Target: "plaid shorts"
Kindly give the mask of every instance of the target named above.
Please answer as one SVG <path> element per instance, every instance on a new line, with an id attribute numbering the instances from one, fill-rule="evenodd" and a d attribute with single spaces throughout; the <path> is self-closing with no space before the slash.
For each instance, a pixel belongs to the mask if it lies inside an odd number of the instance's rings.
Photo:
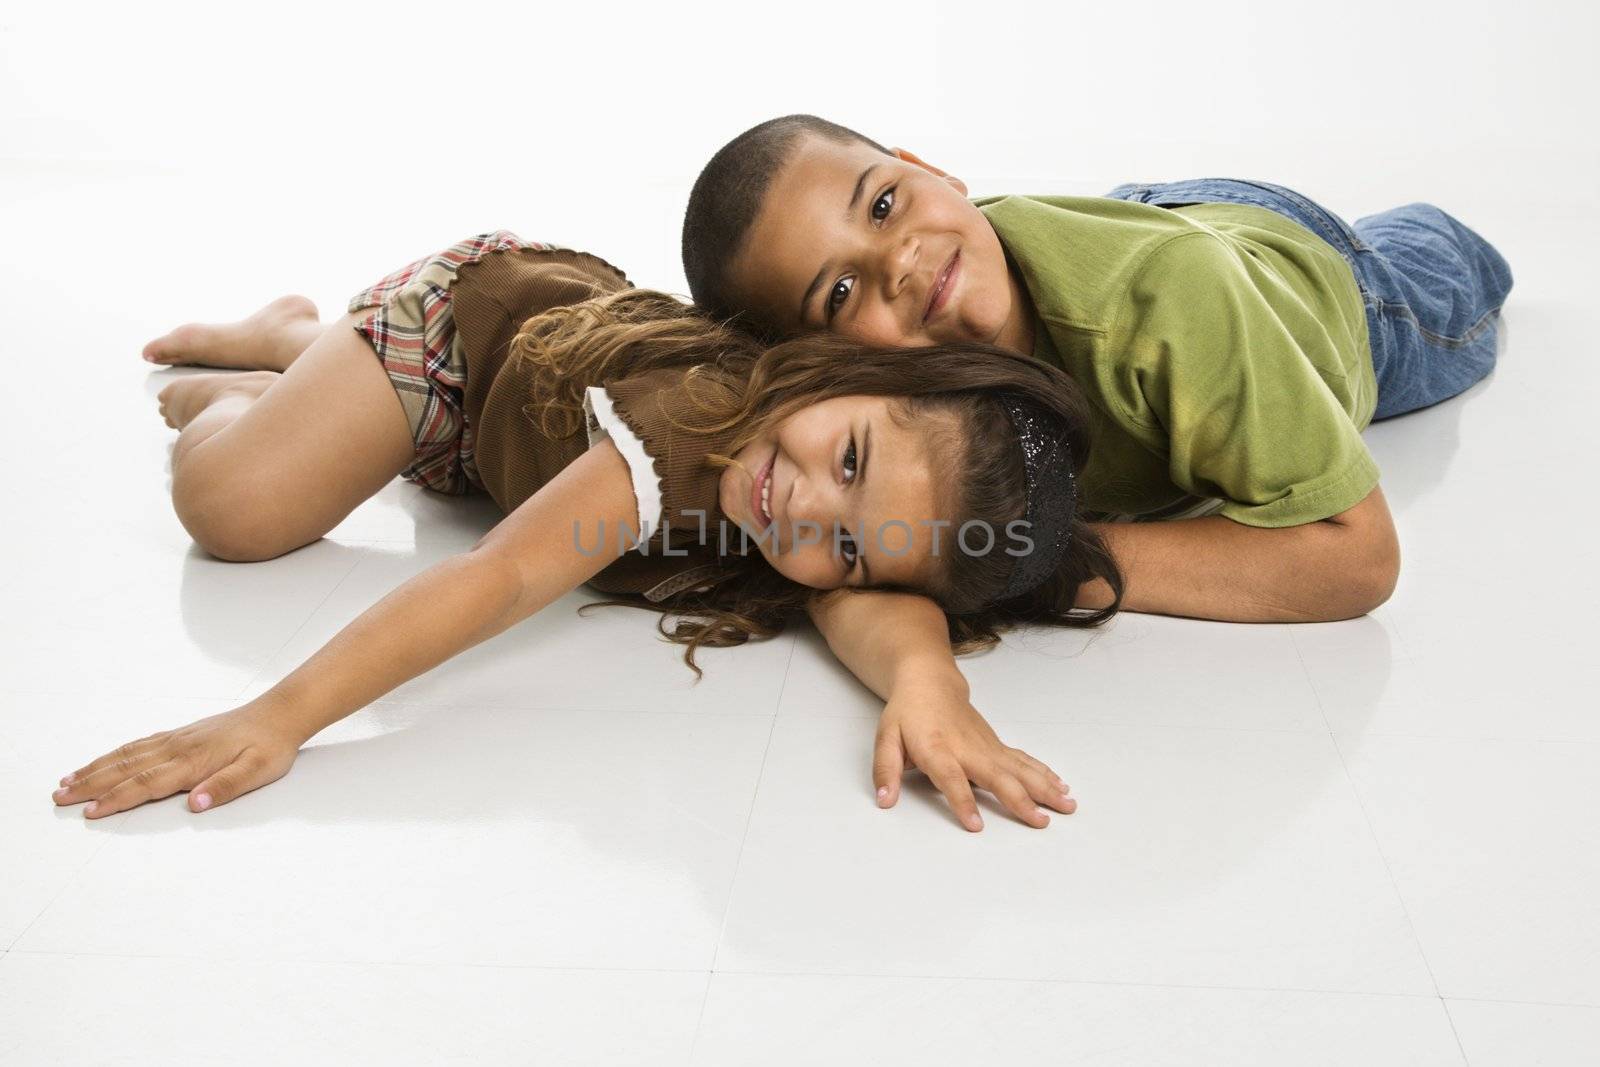
<path id="1" fill-rule="evenodd" d="M 414 460 L 400 476 L 442 494 L 461 495 L 482 486 L 473 461 L 473 430 L 464 417 L 463 400 L 467 366 L 450 308 L 450 289 L 461 266 L 496 251 L 528 248 L 548 249 L 556 246 L 524 241 L 505 229 L 469 238 L 394 272 L 350 299 L 349 312 L 377 307 L 376 313 L 354 328 L 371 342 L 403 405 L 415 447 Z"/>

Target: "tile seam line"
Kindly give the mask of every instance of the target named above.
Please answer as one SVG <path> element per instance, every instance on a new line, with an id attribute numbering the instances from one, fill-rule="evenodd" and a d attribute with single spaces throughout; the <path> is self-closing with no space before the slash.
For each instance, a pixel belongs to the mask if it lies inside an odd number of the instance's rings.
<path id="1" fill-rule="evenodd" d="M 365 966 L 399 968 L 446 968 L 623 974 L 657 974 L 687 976 L 699 976 L 707 973 L 703 967 L 651 967 L 605 966 L 574 964 L 534 964 L 438 959 L 369 959 L 350 957 L 270 957 L 257 954 L 231 954 L 204 956 L 82 950 L 10 949 L 4 955 L 44 958 L 90 957 L 96 959 L 163 961 L 186 964 L 253 964 L 295 966 Z"/>
<path id="2" fill-rule="evenodd" d="M 715 973 L 741 977 L 857 978 L 890 981 L 934 981 L 1000 984 L 1034 984 L 1245 993 L 1269 993 L 1429 1001 L 1440 999 L 1435 994 L 1290 986 L 1259 986 L 1170 982 L 1146 982 L 1112 979 L 946 974 L 916 974 L 799 970 L 724 969 Z M 641 967 L 612 967 L 558 964 L 531 964 L 438 960 L 388 960 L 345 958 L 268 958 L 257 955 L 198 956 L 65 950 L 9 949 L 3 955 L 44 959 L 78 957 L 216 964 L 248 963 L 294 966 L 370 966 L 400 968 L 430 968 L 445 967 L 471 969 L 612 974 L 710 975 L 705 968 Z M 1600 1004 L 1460 998 L 1448 999 L 1545 1007 L 1600 1008 Z"/>
<path id="3" fill-rule="evenodd" d="M 1335 732 L 1327 724 L 1325 716 L 1322 724 L 1304 728 L 1235 726 L 1225 726 L 1206 723 L 1148 723 L 1094 719 L 1055 719 L 1019 718 L 1000 713 L 985 713 L 984 718 L 992 723 L 1070 727 L 1098 727 L 1120 729 L 1190 730 L 1196 731 L 1307 736 Z M 1443 743 L 1515 743 L 1524 744 L 1600 746 L 1600 740 L 1533 737 L 1434 735 L 1365 730 L 1342 732 L 1359 737 Z M 845 714 L 810 712 L 796 712 L 787 717 L 796 720 L 855 720 L 874 718 L 872 714 Z"/>
<path id="4" fill-rule="evenodd" d="M 363 709 L 384 707 L 412 710 L 441 711 L 464 711 L 523 714 L 542 713 L 559 713 L 579 715 L 604 714 L 653 716 L 675 715 L 691 718 L 715 718 L 733 720 L 757 720 L 770 716 L 774 713 L 761 713 L 713 710 L 695 710 L 689 705 L 679 708 L 662 709 L 640 706 L 553 704 L 504 704 L 467 701 L 453 701 L 446 703 L 412 703 L 381 698 L 365 705 Z"/>
<path id="5" fill-rule="evenodd" d="M 690 704 L 680 709 L 658 709 L 640 705 L 524 704 L 447 701 L 442 702 L 395 699 L 385 696 L 365 706 L 434 710 L 456 710 L 469 709 L 487 711 L 675 715 L 736 719 L 765 717 L 768 713 L 694 710 Z M 984 715 L 989 722 L 1032 726 L 1095 727 L 1121 729 L 1193 730 L 1197 731 L 1307 736 L 1330 731 L 1327 725 L 1307 729 L 1223 726 L 1203 723 L 1146 723 L 1093 719 L 1064 720 L 1010 717 L 1002 713 Z M 1600 739 L 1502 736 L 1437 735 L 1369 730 L 1330 730 L 1362 738 L 1449 744 L 1477 744 L 1481 743 L 1600 747 Z M 234 701 L 261 677 L 258 671 L 243 689 L 227 695 L 147 691 L 143 690 L 111 692 L 113 698 L 159 700 Z M 0 696 L 47 697 L 84 697 L 85 690 L 19 688 L 0 687 Z M 798 720 L 844 721 L 876 718 L 871 714 L 843 714 L 796 712 L 789 717 Z"/>
<path id="6" fill-rule="evenodd" d="M 15 954 L 17 946 L 44 914 L 54 907 L 77 881 L 86 869 L 110 843 L 131 814 L 131 809 L 116 814 L 116 825 L 107 828 L 103 833 L 103 839 L 96 848 L 63 879 L 58 889 L 23 927 L 5 947 L 6 954 Z"/>
<path id="7" fill-rule="evenodd" d="M 1439 987 L 1438 980 L 1416 927 L 1407 902 L 1378 836 L 1371 816 L 1351 773 L 1337 734 L 1328 720 L 1326 706 L 1307 665 L 1297 636 L 1291 631 L 1290 639 L 1325 726 L 1327 736 L 1334 749 L 1346 778 L 1347 786 L 1356 802 L 1372 842 L 1400 906 L 1413 942 L 1434 990 L 1434 996 L 1449 1023 L 1462 1065 L 1471 1066 L 1461 1037 Z"/>
<path id="8" fill-rule="evenodd" d="M 516 963 L 426 959 L 408 960 L 326 957 L 310 958 L 264 957 L 252 955 L 185 956 L 165 954 L 71 950 L 18 949 L 0 949 L 0 957 L 123 959 L 217 964 L 251 962 L 290 966 L 369 966 L 403 968 L 447 967 L 469 969 L 630 974 L 706 975 L 706 969 L 694 967 L 643 967 Z M 1054 977 L 799 970 L 723 969 L 717 973 L 745 977 L 771 977 L 860 978 L 890 981 L 946 981 L 1027 984 L 1076 985 L 1162 989 L 1295 994 L 1421 1000 L 1441 999 L 1433 994 L 1289 986 L 1260 986 Z M 1488 997 L 1444 996 L 1444 1001 L 1600 1011 L 1600 1003 Z"/>
<path id="9" fill-rule="evenodd" d="M 752 977 L 860 978 L 890 980 L 979 982 L 992 983 L 1073 985 L 1252 993 L 1286 993 L 1310 995 L 1401 999 L 1419 1001 L 1436 1001 L 1436 994 L 1289 986 L 1258 986 L 1205 983 L 1157 982 L 1112 979 L 944 974 L 915 974 L 790 970 L 776 971 L 724 968 L 719 974 Z"/>
<path id="10" fill-rule="evenodd" d="M 1471 1067 L 1471 1061 L 1466 1052 L 1464 1043 L 1461 1038 L 1455 1022 L 1454 1016 L 1450 1009 L 1450 1003 L 1441 995 L 1439 999 L 1439 1004 L 1456 1039 L 1462 1062 L 1467 1067 Z"/>
<path id="11" fill-rule="evenodd" d="M 1148 729 L 1193 730 L 1197 731 L 1312 736 L 1324 732 L 1325 728 L 1314 726 L 1303 730 L 1279 727 L 1232 727 L 1198 723 L 1143 723 L 1094 719 L 1086 720 L 1076 719 L 1072 720 L 1019 718 L 999 713 L 984 713 L 983 717 L 989 722 L 1022 725 Z M 827 720 L 832 721 L 870 719 L 878 717 L 871 714 L 836 714 L 805 712 L 796 712 L 786 717 L 795 720 Z"/>
<path id="12" fill-rule="evenodd" d="M 1022 718 L 985 713 L 988 722 L 1034 726 L 1088 727 L 1129 729 L 1189 730 L 1215 732 L 1309 736 L 1332 731 L 1326 724 L 1305 729 L 1278 727 L 1236 727 L 1197 723 L 1143 723 L 1108 720 L 1066 720 Z M 763 715 L 741 712 L 652 709 L 648 707 L 502 704 L 492 703 L 439 703 L 381 698 L 368 706 L 384 705 L 408 708 L 448 710 L 470 707 L 477 709 L 535 712 L 554 711 L 648 714 L 679 714 L 759 719 Z M 1491 736 L 1446 736 L 1362 730 L 1344 732 L 1353 736 L 1434 743 L 1509 743 L 1516 744 L 1600 746 L 1600 739 Z M 787 717 L 796 720 L 847 721 L 878 718 L 872 714 L 839 714 L 796 712 Z"/>
<path id="13" fill-rule="evenodd" d="M 794 659 L 799 643 L 797 636 L 791 634 L 790 651 L 781 683 L 774 702 L 768 736 L 752 793 L 733 873 L 730 879 L 710 964 L 707 970 L 701 1002 L 691 1034 L 689 1061 L 693 1062 L 703 1025 L 704 1015 L 717 966 L 717 960 L 725 933 L 734 893 L 747 844 L 755 810 L 783 699 L 792 670 Z"/>
<path id="14" fill-rule="evenodd" d="M 1550 1001 L 1445 995 L 1443 999 L 1447 1002 L 1501 1004 L 1512 1005 L 1600 1010 L 1600 1001 L 1590 1002 Z"/>

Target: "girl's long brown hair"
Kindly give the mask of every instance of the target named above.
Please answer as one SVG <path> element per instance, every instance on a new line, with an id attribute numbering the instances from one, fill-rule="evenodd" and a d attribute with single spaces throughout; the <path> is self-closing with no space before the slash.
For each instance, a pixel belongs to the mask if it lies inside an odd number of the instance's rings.
<path id="1" fill-rule="evenodd" d="M 943 428 L 928 443 L 943 453 L 938 469 L 953 471 L 941 512 L 956 524 L 978 520 L 999 531 L 1025 513 L 1020 449 L 1013 434 L 993 431 L 1009 424 L 998 396 L 1022 396 L 1055 415 L 1066 427 L 1071 453 L 1080 471 L 1090 455 L 1088 411 L 1073 380 L 1055 367 L 1009 350 L 976 344 L 907 348 L 866 348 L 833 335 L 808 335 L 769 347 L 664 293 L 635 289 L 545 312 L 528 320 L 512 343 L 511 357 L 533 367 L 529 413 L 552 438 L 581 432 L 583 389 L 663 367 L 686 367 L 695 409 L 677 420 L 689 432 L 735 429 L 733 452 L 804 407 L 835 397 L 865 395 L 896 398 L 890 412 L 899 420 Z M 1051 580 L 1026 595 L 997 603 L 1014 558 L 1002 552 L 948 552 L 931 587 L 906 590 L 931 596 L 945 608 L 953 647 L 963 653 L 994 645 L 1001 630 L 1021 622 L 1096 627 L 1119 609 L 1124 581 L 1102 539 L 1078 516 L 1070 528 L 1070 550 Z M 817 596 L 826 595 L 782 577 L 758 552 L 735 560 L 724 578 L 653 604 L 642 597 L 601 602 L 646 607 L 663 613 L 657 627 L 665 637 L 686 646 L 685 661 L 699 674 L 693 655 L 701 647 L 723 647 L 777 634 Z M 1080 587 L 1098 577 L 1115 593 L 1112 605 L 1093 612 L 1072 609 Z"/>

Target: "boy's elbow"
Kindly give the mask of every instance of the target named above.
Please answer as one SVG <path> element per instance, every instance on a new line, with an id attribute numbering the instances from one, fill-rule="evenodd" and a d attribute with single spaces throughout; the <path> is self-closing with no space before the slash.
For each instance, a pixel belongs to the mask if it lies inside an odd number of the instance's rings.
<path id="1" fill-rule="evenodd" d="M 1400 557 L 1397 543 L 1392 549 L 1385 551 L 1365 568 L 1365 572 L 1357 584 L 1358 616 L 1369 613 L 1388 601 L 1397 587 L 1400 570 Z"/>
<path id="2" fill-rule="evenodd" d="M 1401 566 L 1401 557 L 1398 539 L 1392 526 L 1387 524 L 1376 529 L 1364 532 L 1357 543 L 1341 546 L 1336 567 L 1337 581 L 1330 583 L 1331 592 L 1319 621 L 1340 621 L 1368 614 L 1388 601 L 1397 587 Z"/>
<path id="3" fill-rule="evenodd" d="M 1326 543 L 1326 558 L 1337 578 L 1328 585 L 1333 591 L 1326 606 L 1329 610 L 1322 622 L 1353 618 L 1369 613 L 1389 600 L 1397 586 L 1401 565 L 1401 552 L 1397 533 L 1381 489 L 1375 487 L 1358 505 L 1324 522 L 1340 530 L 1338 537 Z"/>
<path id="4" fill-rule="evenodd" d="M 1373 522 L 1368 525 L 1365 532 L 1362 556 L 1366 560 L 1363 614 L 1370 612 L 1389 600 L 1397 586 L 1401 568 L 1401 551 L 1397 532 L 1387 506 L 1383 504 Z M 1381 491 L 1374 489 L 1373 496 L 1382 502 Z"/>
<path id="5" fill-rule="evenodd" d="M 1274 604 L 1282 613 L 1282 621 L 1335 622 L 1358 618 L 1371 612 L 1386 602 L 1393 593 L 1398 577 L 1398 563 L 1367 566 L 1354 566 L 1346 559 L 1338 573 L 1322 584 L 1320 593 L 1312 595 L 1309 599 L 1302 593 L 1297 605 L 1287 600 L 1278 601 Z"/>

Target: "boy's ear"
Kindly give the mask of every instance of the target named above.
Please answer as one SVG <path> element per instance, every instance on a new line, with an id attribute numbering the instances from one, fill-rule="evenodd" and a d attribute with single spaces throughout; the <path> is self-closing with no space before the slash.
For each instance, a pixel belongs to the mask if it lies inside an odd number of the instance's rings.
<path id="1" fill-rule="evenodd" d="M 968 189 L 963 181 L 926 162 L 908 150 L 896 147 L 890 149 L 890 154 L 902 161 L 921 168 L 944 180 L 958 191 L 963 196 L 967 195 Z"/>

